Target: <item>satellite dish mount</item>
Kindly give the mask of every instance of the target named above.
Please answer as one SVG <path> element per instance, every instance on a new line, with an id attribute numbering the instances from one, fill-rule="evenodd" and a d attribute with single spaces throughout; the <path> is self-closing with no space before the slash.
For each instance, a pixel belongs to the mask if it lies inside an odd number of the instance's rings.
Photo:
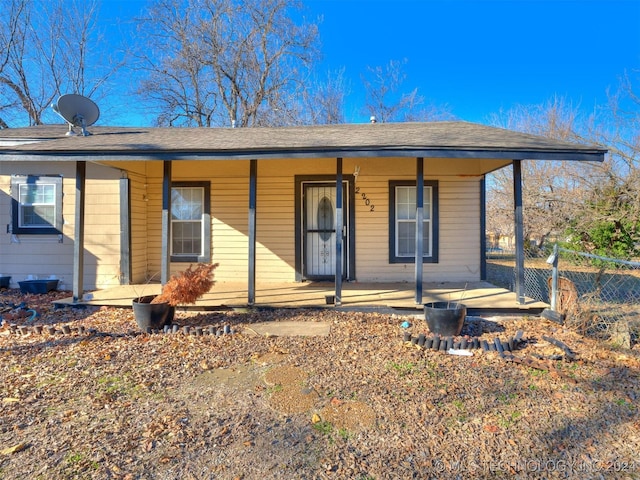
<path id="1" fill-rule="evenodd" d="M 75 94 L 68 94 L 60 96 L 56 103 L 52 104 L 52 109 L 62 117 L 69 124 L 69 130 L 66 135 L 69 136 L 77 135 L 73 128 L 76 127 L 81 128 L 81 136 L 87 136 L 92 134 L 85 129 L 92 125 L 98 120 L 100 113 L 98 106 L 90 99 L 81 95 Z"/>

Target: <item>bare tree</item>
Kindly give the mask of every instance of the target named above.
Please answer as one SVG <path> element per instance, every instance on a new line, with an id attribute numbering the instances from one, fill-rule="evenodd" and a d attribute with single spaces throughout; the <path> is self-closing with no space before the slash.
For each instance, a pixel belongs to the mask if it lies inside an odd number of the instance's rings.
<path id="1" fill-rule="evenodd" d="M 295 123 L 291 118 L 297 111 L 291 98 L 299 90 L 299 81 L 307 76 L 306 72 L 314 57 L 317 29 L 314 24 L 299 24 L 294 22 L 292 13 L 301 7 L 296 0 L 162 0 L 153 6 L 148 17 L 140 24 L 149 42 L 148 53 L 140 54 L 139 67 L 147 73 L 138 92 L 158 110 L 158 124 L 197 126 L 233 125 L 238 127 Z"/>
<path id="2" fill-rule="evenodd" d="M 426 105 L 424 96 L 418 94 L 417 87 L 407 93 L 400 92 L 400 88 L 407 77 L 402 68 L 407 62 L 407 58 L 401 61 L 391 60 L 386 66 L 367 67 L 367 74 L 362 76 L 362 80 L 365 90 L 366 97 L 364 111 L 379 122 L 418 121 L 427 121 L 448 120 L 454 118 L 446 106 L 440 107 L 433 105 Z"/>
<path id="3" fill-rule="evenodd" d="M 338 124 L 345 123 L 345 112 L 346 98 L 350 91 L 345 75 L 345 67 L 335 71 L 328 71 L 325 79 L 318 81 L 310 79 L 304 82 L 302 86 L 301 96 L 302 100 L 299 107 L 302 111 L 295 115 L 299 120 L 299 124 L 309 124 L 313 125 L 324 124 Z"/>
<path id="4" fill-rule="evenodd" d="M 494 116 L 493 123 L 512 129 L 559 139 L 597 145 L 609 149 L 610 153 L 604 163 L 523 161 L 523 201 L 525 212 L 525 236 L 541 242 L 550 235 L 559 237 L 580 248 L 607 255 L 637 255 L 640 251 L 640 183 L 638 179 L 639 154 L 637 129 L 629 128 L 638 117 L 640 104 L 629 89 L 632 84 L 624 83 L 616 95 L 612 95 L 608 107 L 594 110 L 591 115 L 581 115 L 579 108 L 561 98 L 555 98 L 542 105 L 525 107 L 519 106 L 500 116 Z M 504 225 L 513 222 L 512 194 L 513 186 L 510 169 L 502 169 L 488 177 L 487 210 L 487 230 L 498 232 L 504 230 Z M 624 116 L 620 105 L 625 105 Z"/>
<path id="5" fill-rule="evenodd" d="M 108 56 L 97 27 L 97 1 L 70 0 L 65 2 L 52 2 L 28 0 L 9 0 L 0 16 L 0 105 L 5 116 L 21 123 L 32 125 L 42 124 L 47 118 L 55 118 L 49 107 L 56 96 L 65 93 L 76 93 L 93 97 L 100 92 L 105 82 L 121 66 L 122 62 L 115 62 Z M 1 121 L 5 129 L 8 122 Z"/>

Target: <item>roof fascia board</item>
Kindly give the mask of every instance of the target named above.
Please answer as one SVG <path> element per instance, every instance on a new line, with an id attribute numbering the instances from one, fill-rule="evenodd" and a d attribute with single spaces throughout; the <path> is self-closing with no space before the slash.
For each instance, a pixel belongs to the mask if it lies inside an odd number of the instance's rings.
<path id="1" fill-rule="evenodd" d="M 182 152 L 161 151 L 151 152 L 132 151 L 88 152 L 15 152 L 0 152 L 0 161 L 75 161 L 80 158 L 86 161 L 112 161 L 221 160 L 276 159 L 346 158 L 407 157 L 466 159 L 485 159 L 583 161 L 603 162 L 605 154 L 604 150 L 542 151 L 518 150 L 434 149 L 416 150 L 412 149 L 400 150 L 372 150 L 336 149 L 320 150 L 270 151 L 248 151 L 244 152 L 222 151 Z"/>

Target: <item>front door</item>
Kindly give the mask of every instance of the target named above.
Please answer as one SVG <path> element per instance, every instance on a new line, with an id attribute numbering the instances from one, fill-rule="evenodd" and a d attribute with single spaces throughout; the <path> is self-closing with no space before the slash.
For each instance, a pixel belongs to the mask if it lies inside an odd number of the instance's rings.
<path id="1" fill-rule="evenodd" d="M 343 188 L 343 224 L 337 229 L 336 222 L 336 184 L 306 182 L 302 184 L 303 192 L 302 244 L 303 274 L 305 278 L 315 280 L 331 280 L 335 279 L 336 263 L 336 234 L 343 235 L 342 253 L 341 257 L 343 278 L 348 278 L 349 274 L 348 269 L 349 244 L 345 236 L 349 230 L 348 226 L 347 189 L 346 181 Z"/>

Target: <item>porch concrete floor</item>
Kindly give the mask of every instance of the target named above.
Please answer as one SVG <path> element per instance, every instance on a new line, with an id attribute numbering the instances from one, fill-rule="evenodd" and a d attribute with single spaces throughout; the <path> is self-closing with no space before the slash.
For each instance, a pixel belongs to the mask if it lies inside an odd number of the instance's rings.
<path id="1" fill-rule="evenodd" d="M 474 282 L 466 285 L 457 283 L 424 283 L 422 303 L 438 301 L 462 301 L 468 309 L 480 311 L 514 312 L 537 314 L 549 305 L 528 298 L 524 305 L 518 305 L 515 293 L 495 286 L 487 282 Z M 422 310 L 422 305 L 415 304 L 415 289 L 411 283 L 371 283 L 343 282 L 341 309 L 403 309 Z M 275 284 L 257 284 L 255 307 L 302 308 L 333 307 L 327 304 L 326 296 L 334 295 L 334 284 L 330 282 L 296 282 Z M 148 295 L 158 294 L 161 288 L 159 284 L 119 286 L 85 293 L 82 301 L 74 305 L 82 305 L 131 307 L 133 298 Z M 247 283 L 217 282 L 211 291 L 205 295 L 194 305 L 186 306 L 187 308 L 209 310 L 229 308 L 238 309 L 248 307 Z M 72 297 L 55 302 L 62 305 L 73 305 Z"/>

